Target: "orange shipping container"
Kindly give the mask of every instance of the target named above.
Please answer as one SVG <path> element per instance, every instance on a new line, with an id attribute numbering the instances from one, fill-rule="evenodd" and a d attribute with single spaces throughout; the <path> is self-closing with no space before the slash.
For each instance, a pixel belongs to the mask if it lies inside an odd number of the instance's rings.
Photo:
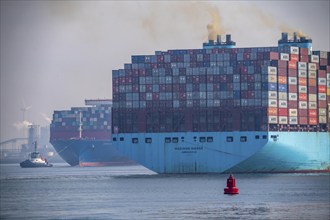
<path id="1" fill-rule="evenodd" d="M 323 85 L 319 85 L 318 88 L 318 92 L 321 93 L 326 93 L 326 86 Z"/>
<path id="2" fill-rule="evenodd" d="M 295 54 L 291 54 L 290 56 L 290 60 L 293 61 L 299 61 L 299 55 Z"/>
<path id="3" fill-rule="evenodd" d="M 299 85 L 301 85 L 306 86 L 307 84 L 307 79 L 305 78 L 300 78 L 299 76 L 298 81 Z"/>
<path id="4" fill-rule="evenodd" d="M 281 84 L 287 84 L 287 77 L 285 76 L 278 76 L 278 83 Z"/>
<path id="5" fill-rule="evenodd" d="M 316 86 L 316 79 L 313 78 L 309 78 L 308 80 L 309 86 Z"/>
<path id="6" fill-rule="evenodd" d="M 317 120 L 318 122 L 317 118 L 309 117 L 309 124 L 312 125 L 317 125 Z"/>
<path id="7" fill-rule="evenodd" d="M 309 117 L 317 117 L 317 110 L 313 109 L 309 109 L 309 111 L 308 109 Z"/>
<path id="8" fill-rule="evenodd" d="M 307 101 L 307 94 L 305 93 L 299 93 L 299 101 Z"/>
<path id="9" fill-rule="evenodd" d="M 268 110 L 268 115 L 271 116 L 277 116 L 277 108 L 273 107 L 269 107 Z"/>

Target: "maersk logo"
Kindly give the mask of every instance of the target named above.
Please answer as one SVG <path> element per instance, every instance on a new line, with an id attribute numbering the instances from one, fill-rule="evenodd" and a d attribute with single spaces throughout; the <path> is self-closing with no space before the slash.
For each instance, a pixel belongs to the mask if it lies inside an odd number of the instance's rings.
<path id="1" fill-rule="evenodd" d="M 174 150 L 179 151 L 181 151 L 181 153 L 197 153 L 197 151 L 203 150 L 203 147 L 199 146 L 197 147 L 175 147 Z"/>

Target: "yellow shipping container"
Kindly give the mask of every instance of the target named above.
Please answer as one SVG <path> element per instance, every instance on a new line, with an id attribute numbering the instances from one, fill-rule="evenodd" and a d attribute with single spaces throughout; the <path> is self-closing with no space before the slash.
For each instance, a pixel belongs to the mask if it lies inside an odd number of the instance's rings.
<path id="1" fill-rule="evenodd" d="M 330 96 L 330 88 L 327 88 L 327 95 Z"/>

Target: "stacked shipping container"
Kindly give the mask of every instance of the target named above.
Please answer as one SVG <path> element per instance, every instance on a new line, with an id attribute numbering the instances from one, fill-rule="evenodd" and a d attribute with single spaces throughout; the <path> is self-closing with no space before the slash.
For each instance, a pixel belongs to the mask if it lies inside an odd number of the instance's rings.
<path id="1" fill-rule="evenodd" d="M 330 68 L 328 52 L 315 52 L 309 55 L 309 49 L 289 46 L 280 46 L 278 47 L 250 48 L 216 48 L 185 50 L 171 50 L 164 52 L 157 52 L 153 55 L 147 56 L 132 56 L 132 64 L 125 64 L 124 69 L 113 70 L 113 132 L 118 133 L 198 131 L 289 131 L 328 131 L 327 119 L 329 94 Z"/>
<path id="2" fill-rule="evenodd" d="M 99 139 L 97 140 L 108 139 L 111 137 L 111 109 L 112 105 L 110 104 L 103 104 L 95 106 L 85 107 L 73 107 L 69 110 L 58 111 L 54 111 L 53 115 L 53 119 L 50 127 L 51 131 L 51 140 L 67 140 L 76 138 Z M 80 138 L 80 127 L 82 130 Z"/>

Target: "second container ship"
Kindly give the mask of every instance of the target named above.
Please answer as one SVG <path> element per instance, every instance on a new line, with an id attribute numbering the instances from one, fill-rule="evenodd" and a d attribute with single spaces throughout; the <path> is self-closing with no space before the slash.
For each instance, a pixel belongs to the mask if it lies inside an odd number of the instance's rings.
<path id="1" fill-rule="evenodd" d="M 74 107 L 69 110 L 55 111 L 53 115 L 53 119 L 50 128 L 50 142 L 54 147 L 57 152 L 66 162 L 72 166 L 80 165 L 81 166 L 100 166 L 123 165 L 131 164 L 132 162 L 119 154 L 111 144 L 111 115 L 112 101 L 107 99 L 85 100 L 86 107 Z"/>
<path id="2" fill-rule="evenodd" d="M 113 145 L 125 155 L 157 173 L 202 173 L 225 172 L 330 172 L 329 98 L 330 94 L 330 52 L 312 51 L 312 40 L 304 37 L 298 38 L 295 33 L 290 40 L 287 33 L 283 33 L 276 47 L 236 48 L 229 34 L 223 42 L 221 36 L 204 44 L 202 49 L 158 51 L 152 55 L 132 56 L 132 62 L 124 65 L 123 69 L 113 70 L 113 111 L 112 115 L 113 137 Z"/>

